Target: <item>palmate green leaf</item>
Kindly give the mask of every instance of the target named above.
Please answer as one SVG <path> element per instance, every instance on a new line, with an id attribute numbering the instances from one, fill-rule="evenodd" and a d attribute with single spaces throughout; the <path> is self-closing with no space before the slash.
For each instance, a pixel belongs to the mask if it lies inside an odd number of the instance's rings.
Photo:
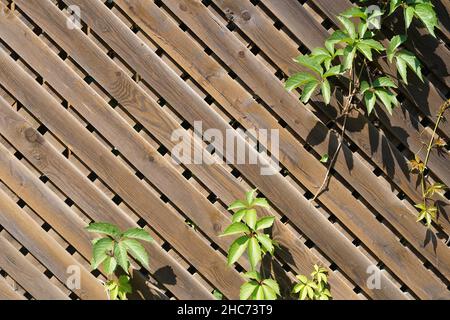
<path id="1" fill-rule="evenodd" d="M 129 272 L 129 266 L 128 255 L 126 247 L 120 242 L 114 244 L 114 256 L 119 266 L 128 274 Z"/>
<path id="2" fill-rule="evenodd" d="M 259 234 L 255 236 L 257 239 L 266 251 L 273 255 L 274 251 L 274 247 L 271 239 L 268 235 L 264 234 Z"/>
<path id="3" fill-rule="evenodd" d="M 257 265 L 261 260 L 261 249 L 258 241 L 255 237 L 251 237 L 249 241 L 248 246 L 248 254 L 252 270 L 255 270 Z"/>
<path id="4" fill-rule="evenodd" d="M 250 230 L 247 225 L 244 224 L 240 222 L 235 222 L 228 226 L 220 236 L 225 236 L 244 233 L 249 233 L 250 231 Z"/>
<path id="5" fill-rule="evenodd" d="M 104 234 L 108 235 L 112 237 L 118 237 L 121 233 L 118 227 L 112 224 L 104 222 L 99 222 L 97 223 L 92 223 L 87 226 L 86 229 L 89 232 Z"/>
<path id="6" fill-rule="evenodd" d="M 113 274 L 117 266 L 117 262 L 115 258 L 113 257 L 107 256 L 102 265 L 105 273 L 109 275 L 109 274 Z"/>
<path id="7" fill-rule="evenodd" d="M 403 35 L 396 35 L 391 39 L 388 47 L 387 52 L 388 61 L 391 63 L 392 63 L 394 56 L 398 47 L 404 43 L 407 39 L 407 36 Z"/>
<path id="8" fill-rule="evenodd" d="M 431 35 L 435 37 L 436 37 L 434 29 L 439 26 L 438 25 L 438 19 L 436 13 L 432 4 L 430 3 L 422 3 L 415 5 L 414 9 L 416 15 L 422 22 L 426 27 Z"/>
<path id="9" fill-rule="evenodd" d="M 396 55 L 396 59 L 399 60 L 399 59 L 404 61 L 409 68 L 417 75 L 423 83 L 423 79 L 420 62 L 414 54 L 406 50 L 400 50 Z M 407 76 L 403 77 L 404 75 L 400 72 L 400 68 L 403 68 L 403 64 L 399 69 L 399 64 L 397 61 L 397 67 L 401 75 L 406 84 L 405 78 L 407 81 Z"/>
<path id="10" fill-rule="evenodd" d="M 257 289 L 259 287 L 259 283 L 256 281 L 253 280 L 243 284 L 240 289 L 240 300 L 248 300 L 253 294 Z"/>
<path id="11" fill-rule="evenodd" d="M 344 42 L 345 43 L 351 43 L 353 40 L 347 34 L 340 30 L 337 30 L 333 32 L 333 33 L 325 42 L 325 46 L 331 53 L 335 53 L 335 49 L 334 47 L 336 44 Z"/>
<path id="12" fill-rule="evenodd" d="M 350 37 L 352 39 L 356 39 L 357 37 L 355 25 L 350 19 L 343 16 L 338 16 L 337 18 L 344 28 L 347 33 Z"/>
<path id="13" fill-rule="evenodd" d="M 312 95 L 318 86 L 319 85 L 319 81 L 318 80 L 314 80 L 307 83 L 302 91 L 301 100 L 304 103 L 308 103 Z"/>
<path id="14" fill-rule="evenodd" d="M 139 262 L 144 266 L 147 268 L 149 267 L 148 264 L 149 257 L 144 247 L 137 240 L 131 239 L 126 239 L 122 241 L 122 244 L 126 247 L 128 252 Z"/>
<path id="15" fill-rule="evenodd" d="M 371 91 L 366 91 L 368 92 L 364 93 L 364 103 L 365 103 L 368 114 L 369 115 L 371 114 L 375 106 L 376 102 L 376 95 Z"/>
<path id="16" fill-rule="evenodd" d="M 325 78 L 322 82 L 321 87 L 321 91 L 324 98 L 324 101 L 327 106 L 330 103 L 331 99 L 331 89 L 329 81 L 326 79 Z"/>
<path id="17" fill-rule="evenodd" d="M 140 228 L 132 228 L 127 230 L 123 233 L 122 237 L 130 238 L 151 242 L 153 241 L 153 239 L 149 234 L 148 232 Z"/>
<path id="18" fill-rule="evenodd" d="M 91 265 L 94 270 L 98 268 L 100 264 L 102 264 L 108 256 L 109 252 L 113 250 L 114 242 L 112 239 L 108 238 L 100 238 L 93 246 L 93 256 L 92 260 Z"/>
<path id="19" fill-rule="evenodd" d="M 249 241 L 249 237 L 247 236 L 242 236 L 234 241 L 231 245 L 228 254 L 228 266 L 230 266 L 236 262 L 245 251 L 247 249 Z"/>
<path id="20" fill-rule="evenodd" d="M 390 115 L 392 115 L 393 108 L 398 104 L 395 94 L 387 90 L 382 88 L 379 88 L 375 90 L 375 95 L 379 98 L 384 105 Z"/>
<path id="21" fill-rule="evenodd" d="M 241 200 L 237 200 L 233 202 L 232 202 L 228 208 L 228 210 L 238 210 L 242 209 L 247 208 L 247 204 Z"/>
<path id="22" fill-rule="evenodd" d="M 415 12 L 415 11 L 414 7 L 410 6 L 406 6 L 404 9 L 405 28 L 407 30 L 408 30 L 412 22 Z"/>
<path id="23" fill-rule="evenodd" d="M 397 88 L 397 86 L 390 77 L 386 76 L 383 76 L 378 78 L 373 81 L 373 87 L 377 88 L 382 87 L 386 87 Z"/>
<path id="24" fill-rule="evenodd" d="M 273 225 L 275 218 L 274 216 L 267 216 L 262 218 L 257 221 L 255 229 L 258 230 L 262 230 L 268 228 L 269 228 Z"/>
<path id="25" fill-rule="evenodd" d="M 257 211 L 254 209 L 248 209 L 245 216 L 244 215 L 244 219 L 247 224 L 252 230 L 255 229 L 256 224 L 257 220 Z"/>
<path id="26" fill-rule="evenodd" d="M 435 193 L 441 193 L 445 190 L 447 189 L 446 185 L 441 183 L 436 182 L 429 186 L 426 192 L 426 196 L 428 197 L 432 197 Z"/>

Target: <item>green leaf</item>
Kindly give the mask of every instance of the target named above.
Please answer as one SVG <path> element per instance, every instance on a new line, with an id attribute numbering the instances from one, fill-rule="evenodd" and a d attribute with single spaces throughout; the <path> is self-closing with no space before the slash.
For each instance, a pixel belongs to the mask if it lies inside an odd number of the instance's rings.
<path id="1" fill-rule="evenodd" d="M 312 95 L 318 86 L 319 85 L 319 81 L 317 80 L 313 80 L 315 81 L 311 81 L 306 84 L 302 92 L 302 94 L 301 99 L 303 103 L 307 103 L 310 99 Z"/>
<path id="2" fill-rule="evenodd" d="M 398 47 L 402 44 L 407 40 L 407 36 L 403 35 L 396 35 L 391 39 L 388 47 L 387 52 L 387 54 L 388 60 L 391 64 L 394 57 L 396 51 Z"/>
<path id="3" fill-rule="evenodd" d="M 245 233 L 249 233 L 250 231 L 250 229 L 244 224 L 240 222 L 235 222 L 228 226 L 220 236 L 226 236 L 236 234 Z"/>
<path id="4" fill-rule="evenodd" d="M 382 102 L 386 108 L 390 115 L 392 115 L 392 112 L 393 108 L 397 103 L 397 101 L 394 94 L 391 92 L 381 88 L 375 91 L 375 93 L 377 96 Z"/>
<path id="5" fill-rule="evenodd" d="M 364 95 L 364 103 L 365 103 L 368 114 L 369 116 L 373 110 L 375 106 L 376 100 L 376 95 L 371 91 L 367 91 Z"/>
<path id="6" fill-rule="evenodd" d="M 245 251 L 247 248 L 249 242 L 249 238 L 246 236 L 242 236 L 234 241 L 231 245 L 228 254 L 228 266 L 230 266 L 236 262 Z"/>
<path id="7" fill-rule="evenodd" d="M 122 269 L 128 274 L 129 272 L 129 264 L 127 250 L 125 246 L 122 243 L 118 242 L 120 243 L 115 243 L 114 248 L 114 256 L 117 261 L 117 262 Z"/>
<path id="8" fill-rule="evenodd" d="M 357 36 L 356 33 L 355 25 L 354 24 L 350 19 L 343 16 L 338 16 L 337 18 L 343 26 L 350 37 L 352 39 L 356 39 Z"/>
<path id="9" fill-rule="evenodd" d="M 343 68 L 344 70 L 348 70 L 352 67 L 356 52 L 356 47 L 352 46 L 347 46 L 344 50 L 344 55 Z"/>
<path id="10" fill-rule="evenodd" d="M 358 33 L 360 38 L 364 38 L 365 35 L 368 29 L 368 24 L 364 22 L 358 25 Z"/>
<path id="11" fill-rule="evenodd" d="M 253 203 L 253 206 L 263 207 L 264 208 L 269 209 L 270 207 L 269 203 L 268 203 L 267 199 L 263 198 L 256 198 Z"/>
<path id="12" fill-rule="evenodd" d="M 262 287 L 265 299 L 266 300 L 276 300 L 277 298 L 277 296 L 274 290 L 269 286 L 263 284 L 261 287 Z"/>
<path id="13" fill-rule="evenodd" d="M 273 225 L 275 218 L 274 216 L 267 216 L 262 218 L 257 221 L 255 229 L 257 230 L 261 230 L 264 229 L 269 228 Z"/>
<path id="14" fill-rule="evenodd" d="M 104 272 L 109 275 L 109 274 L 113 274 L 117 266 L 117 262 L 115 258 L 113 257 L 107 256 L 103 263 Z"/>
<path id="15" fill-rule="evenodd" d="M 249 271 L 245 273 L 244 272 L 243 276 L 248 279 L 255 280 L 259 282 L 261 279 L 261 275 L 256 271 Z"/>
<path id="16" fill-rule="evenodd" d="M 390 6 L 389 15 L 390 15 L 401 5 L 402 1 L 403 0 L 391 0 L 390 2 Z"/>
<path id="17" fill-rule="evenodd" d="M 278 284 L 275 280 L 271 279 L 265 279 L 262 283 L 267 286 L 268 286 L 273 289 L 276 294 L 280 296 L 280 289 Z"/>
<path id="18" fill-rule="evenodd" d="M 256 224 L 257 220 L 257 213 L 255 209 L 248 209 L 246 214 L 244 218 L 246 223 L 252 230 L 255 229 Z"/>
<path id="19" fill-rule="evenodd" d="M 408 6 L 405 8 L 404 9 L 405 25 L 405 29 L 408 30 L 412 22 L 414 15 L 415 11 L 414 7 Z"/>
<path id="20" fill-rule="evenodd" d="M 117 297 L 119 292 L 119 288 L 117 283 L 114 283 L 114 285 L 111 285 L 111 289 L 109 291 L 110 300 L 117 300 Z"/>
<path id="21" fill-rule="evenodd" d="M 341 13 L 339 15 L 347 18 L 361 18 L 365 20 L 367 19 L 367 15 L 365 11 L 364 11 L 359 7 L 352 7 Z"/>
<path id="22" fill-rule="evenodd" d="M 373 87 L 377 88 L 378 87 L 388 87 L 397 88 L 397 86 L 390 77 L 386 76 L 382 76 L 384 77 L 380 77 L 373 81 Z"/>
<path id="23" fill-rule="evenodd" d="M 274 247 L 271 239 L 268 235 L 264 234 L 260 234 L 256 235 L 257 240 L 260 242 L 264 249 L 272 255 L 273 255 L 274 251 Z"/>
<path id="24" fill-rule="evenodd" d="M 264 294 L 264 290 L 263 290 L 262 286 L 258 286 L 258 287 L 254 293 L 253 299 L 256 300 L 264 300 L 265 298 Z"/>
<path id="25" fill-rule="evenodd" d="M 130 282 L 130 277 L 129 277 L 125 275 L 121 275 L 119 278 L 119 291 L 123 292 L 124 293 L 132 293 L 132 288 Z"/>
<path id="26" fill-rule="evenodd" d="M 415 12 L 417 17 L 421 20 L 428 30 L 430 34 L 436 37 L 434 30 L 434 28 L 438 26 L 438 19 L 435 11 L 432 4 L 430 3 L 420 3 L 415 6 Z"/>
<path id="27" fill-rule="evenodd" d="M 329 160 L 329 156 L 328 154 L 324 154 L 324 156 L 323 154 L 320 160 L 321 163 L 327 163 Z"/>
<path id="28" fill-rule="evenodd" d="M 372 48 L 369 46 L 361 42 L 357 44 L 356 47 L 360 53 L 361 52 L 369 61 L 371 61 L 373 60 L 372 53 Z"/>
<path id="29" fill-rule="evenodd" d="M 358 43 L 362 43 L 380 52 L 385 50 L 385 47 L 379 42 L 375 40 L 371 39 L 366 39 L 362 40 Z"/>
<path id="30" fill-rule="evenodd" d="M 132 228 L 125 231 L 122 236 L 127 238 L 131 238 L 145 241 L 150 242 L 152 242 L 154 239 L 150 236 L 148 232 L 140 228 Z"/>
<path id="31" fill-rule="evenodd" d="M 408 84 L 407 71 L 407 66 L 406 62 L 402 59 L 400 58 L 396 58 L 396 63 L 397 69 L 401 77 L 405 84 Z"/>
<path id="32" fill-rule="evenodd" d="M 327 39 L 325 43 L 325 47 L 331 52 L 334 52 L 334 46 L 339 43 L 344 42 L 349 43 L 353 41 L 349 36 L 342 31 L 341 30 L 337 30 Z"/>
<path id="33" fill-rule="evenodd" d="M 255 237 L 251 237 L 249 241 L 248 248 L 248 252 L 250 263 L 253 271 L 254 270 L 255 270 L 257 265 L 261 259 L 261 249 L 258 241 Z"/>
<path id="34" fill-rule="evenodd" d="M 324 98 L 324 101 L 327 106 L 330 103 L 331 99 L 331 89 L 329 81 L 326 79 L 325 78 L 322 82 L 321 87 L 321 91 Z"/>
<path id="35" fill-rule="evenodd" d="M 258 282 L 254 281 L 250 281 L 248 282 L 243 284 L 240 289 L 240 300 L 248 300 L 250 296 L 252 296 L 256 290 L 259 286 Z"/>
<path id="36" fill-rule="evenodd" d="M 311 53 L 312 56 L 322 56 L 322 55 L 326 56 L 330 56 L 330 52 L 326 49 L 321 47 L 317 47 L 313 49 Z"/>
<path id="37" fill-rule="evenodd" d="M 120 235 L 120 231 L 118 227 L 112 224 L 103 222 L 98 222 L 100 223 L 92 223 L 88 226 L 86 228 L 87 231 L 95 233 L 104 234 L 108 235 L 112 237 L 116 237 Z"/>
<path id="38" fill-rule="evenodd" d="M 305 300 L 307 298 L 308 292 L 307 288 L 309 287 L 305 286 L 300 290 L 300 294 L 299 299 L 301 300 Z"/>
<path id="39" fill-rule="evenodd" d="M 302 275 L 298 275 L 296 276 L 297 278 L 301 283 L 306 284 L 308 282 L 308 278 L 306 276 Z"/>
<path id="40" fill-rule="evenodd" d="M 367 81 L 362 81 L 360 86 L 360 90 L 363 95 L 367 90 L 369 90 L 371 87 Z"/>
<path id="41" fill-rule="evenodd" d="M 244 202 L 240 200 L 235 200 L 237 201 L 232 202 L 228 208 L 228 210 L 237 210 L 235 209 L 239 210 L 242 209 L 247 208 L 247 206 Z"/>
<path id="42" fill-rule="evenodd" d="M 294 76 L 289 77 L 285 84 L 285 88 L 289 91 L 291 91 L 296 88 L 302 86 L 311 81 L 316 79 L 314 76 L 308 73 L 304 72 L 300 72 L 293 75 Z"/>
<path id="43" fill-rule="evenodd" d="M 417 57 L 412 53 L 406 50 L 402 50 L 397 53 L 397 59 L 401 59 L 405 61 L 408 66 L 419 78 L 423 83 L 423 78 L 421 68 L 421 64 Z"/>
<path id="44" fill-rule="evenodd" d="M 251 190 L 246 192 L 246 198 L 247 206 L 250 207 L 252 206 L 255 196 L 256 192 L 257 192 L 257 189 L 253 189 Z"/>
<path id="45" fill-rule="evenodd" d="M 108 257 L 108 253 L 113 250 L 113 247 L 114 243 L 112 239 L 108 238 L 100 238 L 93 246 L 93 258 L 91 264 L 91 265 L 93 269 L 97 269 L 100 264 L 104 262 L 104 260 Z"/>
<path id="46" fill-rule="evenodd" d="M 233 223 L 238 222 L 240 222 L 246 214 L 247 213 L 247 209 L 243 209 L 239 210 L 233 215 L 232 220 Z"/>
<path id="47" fill-rule="evenodd" d="M 213 291 L 213 296 L 214 296 L 216 300 L 223 300 L 223 295 L 219 290 L 215 289 Z"/>
<path id="48" fill-rule="evenodd" d="M 342 67 L 341 65 L 337 65 L 330 68 L 324 73 L 323 78 L 327 78 L 333 76 L 341 75 L 343 73 L 341 69 L 342 69 Z"/>
<path id="49" fill-rule="evenodd" d="M 295 61 L 302 65 L 319 74 L 320 75 L 324 74 L 323 73 L 323 69 L 317 59 L 314 58 L 307 55 L 303 55 L 296 58 Z"/>
<path id="50" fill-rule="evenodd" d="M 132 256 L 144 266 L 148 268 L 148 262 L 149 258 L 147 253 L 144 247 L 137 240 L 131 239 L 126 239 L 122 241 L 122 242 L 128 250 L 131 255 Z"/>

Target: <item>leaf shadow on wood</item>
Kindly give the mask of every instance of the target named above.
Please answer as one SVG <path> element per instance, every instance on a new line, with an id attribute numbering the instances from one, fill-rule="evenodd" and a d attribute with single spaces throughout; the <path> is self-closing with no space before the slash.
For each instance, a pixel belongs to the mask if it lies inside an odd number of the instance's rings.
<path id="1" fill-rule="evenodd" d="M 132 272 L 131 283 L 133 289 L 133 293 L 129 295 L 129 300 L 168 300 L 168 297 L 166 296 L 162 287 L 152 279 L 139 271 L 134 269 Z M 176 285 L 176 276 L 170 266 L 166 266 L 158 270 L 154 273 L 155 277 L 161 279 L 169 281 L 164 282 L 160 282 L 163 284 L 167 284 Z"/>
<path id="2" fill-rule="evenodd" d="M 276 280 L 279 285 L 282 299 L 288 300 L 292 299 L 291 291 L 294 284 L 291 280 L 287 275 L 286 272 L 280 265 L 273 257 L 269 255 L 265 255 L 261 263 L 261 274 L 267 278 L 271 274 L 274 280 Z"/>

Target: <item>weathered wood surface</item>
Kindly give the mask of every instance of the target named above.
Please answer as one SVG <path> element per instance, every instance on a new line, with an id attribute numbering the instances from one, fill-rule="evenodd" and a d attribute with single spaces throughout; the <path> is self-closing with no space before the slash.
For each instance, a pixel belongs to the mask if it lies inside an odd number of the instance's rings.
<path id="1" fill-rule="evenodd" d="M 436 39 L 426 36 L 420 27 L 411 35 L 412 47 L 429 71 L 423 84 L 415 80 L 400 89 L 405 98 L 400 109 L 391 117 L 377 109 L 378 121 L 367 117 L 363 110 L 352 112 L 347 141 L 339 157 L 327 190 L 314 203 L 309 200 L 320 184 L 327 168 L 318 159 L 322 153 L 332 153 L 337 145 L 337 133 L 329 127 L 341 128 L 340 107 L 335 98 L 327 107 L 318 95 L 307 106 L 298 101 L 298 93 L 286 93 L 281 79 L 302 69 L 291 59 L 300 54 L 299 46 L 310 50 L 321 45 L 330 32 L 323 19 L 336 23 L 335 15 L 352 4 L 348 0 L 328 1 L 261 0 L 257 1 L 211 0 L 117 0 L 113 2 L 95 0 L 15 0 L 15 11 L 8 9 L 8 0 L 0 0 L 0 225 L 4 230 L 0 236 L 0 299 L 86 299 L 105 298 L 101 284 L 89 270 L 91 236 L 83 230 L 89 221 L 110 221 L 122 227 L 146 226 L 157 242 L 145 245 L 151 256 L 149 270 L 136 270 L 135 281 L 153 297 L 184 299 L 211 299 L 215 288 L 228 298 L 237 299 L 242 279 L 237 269 L 227 267 L 225 253 L 232 239 L 219 236 L 231 218 L 225 206 L 254 186 L 271 202 L 274 210 L 262 212 L 279 217 L 272 231 L 281 248 L 270 267 L 287 293 L 297 274 L 310 274 L 314 262 L 328 267 L 334 299 L 450 299 L 450 250 L 446 242 L 450 233 L 450 199 L 442 196 L 439 223 L 430 230 L 415 221 L 417 212 L 413 205 L 420 197 L 420 190 L 406 163 L 413 153 L 423 154 L 422 141 L 430 136 L 437 110 L 449 92 L 448 30 L 443 26 Z M 169 155 L 178 142 L 170 138 L 175 130 L 183 130 L 184 137 L 192 136 L 194 121 L 202 121 L 204 130 L 211 128 L 223 133 L 236 128 L 280 130 L 279 159 L 283 172 L 269 176 L 260 175 L 261 164 L 175 164 Z M 429 179 L 450 184 L 447 154 L 431 154 Z M 84 281 L 80 290 L 67 288 L 67 266 L 79 265 Z M 67 5 L 81 8 L 83 29 L 68 29 Z M 371 266 L 382 268 L 380 289 L 373 289 L 367 282 Z M 450 137 L 450 124 L 445 121 L 438 132 L 443 139 Z M 21 285 L 22 291 L 13 290 L 5 276 Z M 34 259 L 13 247 L 18 242 Z M 273 146 L 270 139 L 259 143 L 270 150 Z M 206 145 L 195 142 L 192 149 L 201 151 Z M 248 269 L 248 260 L 240 259 L 239 266 Z M 147 286 L 146 281 L 156 282 L 160 290 Z M 41 270 L 47 270 L 55 277 L 49 280 Z M 207 161 L 217 157 L 206 152 Z M 378 63 L 389 72 L 385 61 Z M 448 10 L 447 3 L 436 3 Z"/>

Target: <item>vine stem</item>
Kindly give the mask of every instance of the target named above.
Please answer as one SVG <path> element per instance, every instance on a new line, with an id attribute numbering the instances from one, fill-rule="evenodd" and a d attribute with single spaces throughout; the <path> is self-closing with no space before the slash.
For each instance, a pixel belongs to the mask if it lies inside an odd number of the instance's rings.
<path id="1" fill-rule="evenodd" d="M 347 124 L 348 117 L 352 104 L 353 97 L 355 96 L 357 90 L 356 89 L 357 85 L 355 84 L 354 73 L 354 63 L 349 72 L 349 76 L 352 80 L 350 81 L 348 93 L 344 101 L 343 110 L 343 116 L 344 118 L 341 132 L 339 136 L 339 140 L 337 148 L 333 156 L 327 169 L 327 171 L 322 183 L 318 190 L 314 196 L 311 200 L 312 201 L 316 200 L 320 194 L 324 191 L 330 179 L 331 174 L 331 170 L 333 169 L 335 161 L 336 161 L 341 149 L 344 142 Z M 359 75 L 358 80 L 360 78 L 361 74 L 363 68 L 362 67 Z"/>
<path id="2" fill-rule="evenodd" d="M 445 111 L 449 107 L 450 103 L 450 99 L 449 99 L 441 105 L 433 131 L 432 135 L 428 144 L 427 149 L 426 156 L 424 162 L 424 171 L 420 173 L 421 180 L 421 184 L 423 203 L 426 207 L 427 202 L 426 187 L 425 174 L 425 170 L 428 166 L 428 164 L 431 153 L 433 147 L 434 139 L 436 135 L 437 130 L 444 116 Z"/>

